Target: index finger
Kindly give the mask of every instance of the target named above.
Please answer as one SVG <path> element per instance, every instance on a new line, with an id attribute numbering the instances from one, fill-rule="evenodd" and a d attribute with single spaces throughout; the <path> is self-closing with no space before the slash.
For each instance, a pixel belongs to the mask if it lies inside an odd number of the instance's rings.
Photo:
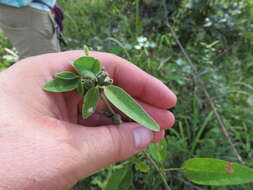
<path id="1" fill-rule="evenodd" d="M 147 103 L 160 108 L 167 109 L 173 107 L 176 103 L 177 99 L 174 93 L 165 85 L 159 80 L 143 71 L 133 64 L 124 59 L 114 55 L 95 52 L 92 52 L 92 56 L 93 56 L 100 60 L 110 74 L 114 80 L 114 84 L 121 87 L 134 97 Z"/>

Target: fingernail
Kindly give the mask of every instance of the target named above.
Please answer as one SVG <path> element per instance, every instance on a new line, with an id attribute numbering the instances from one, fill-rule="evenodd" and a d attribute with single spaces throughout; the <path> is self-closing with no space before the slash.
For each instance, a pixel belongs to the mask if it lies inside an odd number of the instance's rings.
<path id="1" fill-rule="evenodd" d="M 153 132 L 150 130 L 142 127 L 140 128 L 136 128 L 133 132 L 135 143 L 135 145 L 137 149 L 144 148 L 153 140 Z"/>

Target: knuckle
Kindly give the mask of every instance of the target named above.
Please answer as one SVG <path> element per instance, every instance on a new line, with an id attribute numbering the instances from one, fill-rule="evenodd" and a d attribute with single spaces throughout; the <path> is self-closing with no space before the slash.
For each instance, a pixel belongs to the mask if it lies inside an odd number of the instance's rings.
<path id="1" fill-rule="evenodd" d="M 108 132 L 110 133 L 111 141 L 113 149 L 112 151 L 113 157 L 112 156 L 113 162 L 117 162 L 123 160 L 127 158 L 128 152 L 129 149 L 126 146 L 127 138 L 127 134 L 124 135 L 120 132 L 122 131 L 118 129 L 118 127 L 113 126 L 108 128 Z"/>

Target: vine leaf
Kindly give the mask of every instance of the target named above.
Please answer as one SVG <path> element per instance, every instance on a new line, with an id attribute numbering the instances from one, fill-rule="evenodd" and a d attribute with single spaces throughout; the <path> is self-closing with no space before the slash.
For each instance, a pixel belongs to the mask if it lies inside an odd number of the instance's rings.
<path id="1" fill-rule="evenodd" d="M 43 88 L 44 90 L 52 92 L 64 92 L 71 91 L 78 87 L 79 81 L 79 79 L 65 80 L 57 78 L 57 79 L 52 80 L 45 84 Z"/>
<path id="2" fill-rule="evenodd" d="M 82 109 L 82 115 L 84 119 L 86 119 L 95 112 L 96 108 L 99 98 L 99 89 L 95 87 L 94 87 L 90 89 L 89 89 L 86 94 L 84 98 L 84 101 Z"/>
<path id="3" fill-rule="evenodd" d="M 153 120 L 135 100 L 122 89 L 118 87 L 113 85 L 109 85 L 109 86 L 104 87 L 104 92 L 106 96 L 112 104 L 124 113 L 130 118 L 147 128 L 154 131 L 159 131 L 160 129 L 159 125 Z"/>
<path id="4" fill-rule="evenodd" d="M 237 163 L 224 161 L 222 160 L 210 158 L 195 158 L 185 161 L 182 168 L 185 176 L 190 180 L 195 183 L 205 185 L 234 185 L 246 183 L 253 182 L 253 170 Z"/>
<path id="5" fill-rule="evenodd" d="M 79 76 L 78 75 L 74 73 L 69 71 L 65 71 L 65 72 L 56 73 L 56 77 L 60 79 L 70 80 L 79 78 Z"/>
<path id="6" fill-rule="evenodd" d="M 79 74 L 85 77 L 95 78 L 95 74 L 96 74 L 101 71 L 101 67 L 99 61 L 96 59 L 92 57 L 88 56 L 84 56 L 79 58 L 72 63 L 72 65 Z"/>

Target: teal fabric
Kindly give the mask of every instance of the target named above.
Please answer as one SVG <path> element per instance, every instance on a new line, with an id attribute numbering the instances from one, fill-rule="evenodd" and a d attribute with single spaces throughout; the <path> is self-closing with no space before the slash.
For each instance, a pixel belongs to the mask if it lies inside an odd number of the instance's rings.
<path id="1" fill-rule="evenodd" d="M 45 11 L 50 11 L 50 10 L 47 6 L 37 3 L 33 3 L 32 0 L 0 0 L 0 4 L 4 4 L 5 5 L 17 7 L 30 6 L 37 9 Z M 57 0 L 43 0 L 44 2 L 53 7 L 55 5 L 56 1 Z"/>

